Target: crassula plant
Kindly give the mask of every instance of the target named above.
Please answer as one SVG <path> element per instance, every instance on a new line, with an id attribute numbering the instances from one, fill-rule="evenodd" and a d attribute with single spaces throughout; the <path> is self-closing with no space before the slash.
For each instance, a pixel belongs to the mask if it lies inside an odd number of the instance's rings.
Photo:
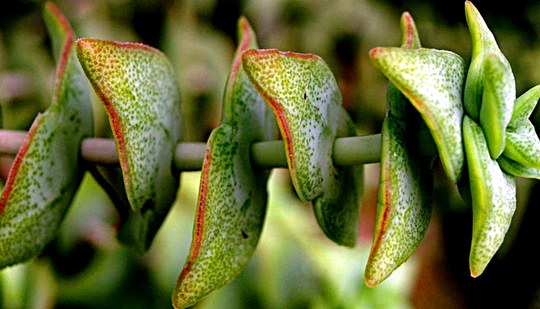
<path id="1" fill-rule="evenodd" d="M 233 281 L 246 267 L 255 252 L 264 224 L 268 198 L 267 183 L 272 167 L 287 167 L 298 199 L 311 205 L 317 223 L 326 237 L 341 246 L 354 247 L 358 238 L 360 201 L 363 195 L 364 163 L 380 162 L 377 211 L 371 250 L 365 269 L 365 283 L 372 287 L 379 285 L 414 254 L 426 234 L 432 213 L 435 161 L 440 160 L 445 176 L 458 189 L 463 201 L 474 210 L 470 245 L 469 266 L 471 277 L 480 276 L 499 249 L 509 228 L 516 206 L 516 177 L 540 178 L 540 141 L 529 118 L 540 96 L 540 85 L 518 96 L 511 66 L 499 48 L 494 36 L 474 5 L 466 0 L 465 12 L 472 48 L 470 64 L 455 52 L 423 47 L 412 16 L 407 11 L 401 16 L 402 44 L 398 47 L 375 47 L 369 53 L 372 64 L 388 79 L 386 113 L 380 135 L 357 136 L 353 121 L 343 106 L 341 93 L 331 70 L 322 58 L 313 54 L 258 48 L 255 32 L 245 17 L 238 20 L 238 44 L 224 91 L 221 124 L 213 130 L 207 142 L 196 144 L 184 142 L 180 95 L 173 67 L 164 52 L 143 44 L 76 37 L 67 20 L 54 4 L 47 2 L 43 14 L 51 39 L 57 70 L 52 103 L 46 112 L 37 116 L 29 131 L 12 152 L 16 153 L 0 198 L 0 267 L 4 268 L 27 261 L 39 255 L 55 236 L 86 172 L 90 172 L 109 195 L 118 210 L 117 236 L 120 242 L 140 253 L 146 252 L 176 199 L 182 170 L 201 170 L 197 208 L 190 251 L 184 262 L 172 298 L 173 307 L 185 308 L 196 304 L 211 292 Z M 93 138 L 94 123 L 90 96 L 97 95 L 106 112 L 113 139 Z"/>

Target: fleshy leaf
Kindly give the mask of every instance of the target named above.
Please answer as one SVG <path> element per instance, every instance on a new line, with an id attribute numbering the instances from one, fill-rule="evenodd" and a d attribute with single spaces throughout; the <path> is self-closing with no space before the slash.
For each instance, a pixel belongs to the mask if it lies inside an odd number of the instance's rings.
<path id="1" fill-rule="evenodd" d="M 471 37 L 472 51 L 471 62 L 467 74 L 464 93 L 464 105 L 467 115 L 477 122 L 480 121 L 484 90 L 484 86 L 486 63 L 486 57 L 488 56 L 497 58 L 499 62 L 503 64 L 506 71 L 504 83 L 508 83 L 506 87 L 513 87 L 514 97 L 512 101 L 515 99 L 515 83 L 510 64 L 499 49 L 495 38 L 477 9 L 470 1 L 465 1 L 465 7 L 466 19 Z M 506 102 L 505 105 L 511 106 L 513 102 Z M 489 123 L 489 119 L 483 120 Z"/>
<path id="2" fill-rule="evenodd" d="M 494 159 L 498 158 L 504 150 L 506 141 L 506 129 L 512 116 L 514 102 L 516 94 L 513 75 L 506 62 L 502 62 L 495 54 L 491 53 L 486 56 L 484 65 L 483 80 L 483 85 L 484 83 L 482 102 L 480 113 L 480 125 L 484 128 L 485 136 L 490 152 L 491 157 Z"/>
<path id="3" fill-rule="evenodd" d="M 36 117 L 13 163 L 0 200 L 0 268 L 25 261 L 39 254 L 50 241 L 55 237 L 66 212 L 78 189 L 85 171 L 79 152 L 83 137 L 90 137 L 93 133 L 90 87 L 75 56 L 75 36 L 67 20 L 54 4 L 48 2 L 44 8 L 43 16 L 53 44 L 53 50 L 57 64 L 55 86 L 51 105 L 45 113 Z"/>
<path id="4" fill-rule="evenodd" d="M 365 271 L 365 281 L 368 286 L 376 286 L 385 279 L 414 253 L 426 233 L 432 213 L 431 190 L 433 183 L 433 174 L 430 165 L 430 159 L 421 157 L 418 152 L 417 133 L 423 123 L 418 113 L 411 104 L 393 84 L 389 82 L 387 94 L 387 115 L 383 122 L 381 133 L 381 161 L 376 222 L 372 247 Z M 402 48 L 420 48 L 420 43 L 414 21 L 408 13 L 403 13 L 401 20 L 401 26 L 403 34 Z"/>
<path id="5" fill-rule="evenodd" d="M 540 98 L 540 84 L 530 89 L 515 100 L 514 104 L 514 108 L 511 119 L 508 125 L 508 130 L 512 130 L 517 128 L 524 123 L 529 122 L 529 118 L 534 110 Z"/>
<path id="6" fill-rule="evenodd" d="M 320 226 L 327 236 L 338 244 L 353 246 L 356 241 L 358 230 L 358 196 L 362 182 L 363 171 L 361 166 L 345 167 L 334 167 L 332 159 L 333 142 L 338 137 L 355 135 L 354 124 L 342 105 L 342 99 L 335 79 L 331 71 L 319 56 L 273 50 L 249 50 L 244 53 L 243 64 L 248 76 L 262 96 L 271 107 L 276 117 L 285 145 L 289 169 L 296 192 L 303 201 L 312 201 L 315 215 Z"/>
<path id="7" fill-rule="evenodd" d="M 524 122 L 516 129 L 507 131 L 507 138 L 506 147 L 504 151 L 505 156 L 526 166 L 533 168 L 540 169 L 540 140 L 536 132 L 534 125 L 528 120 Z"/>
<path id="8" fill-rule="evenodd" d="M 509 227 L 516 207 L 516 188 L 515 177 L 504 172 L 496 161 L 491 158 L 482 128 L 466 115 L 463 122 L 464 139 L 469 175 L 469 181 L 473 213 L 473 228 L 469 263 L 471 276 L 476 277 L 482 273 L 502 243 Z"/>
<path id="9" fill-rule="evenodd" d="M 120 235 L 130 234 L 122 241 L 131 242 L 140 252 L 149 248 L 155 234 L 161 225 L 176 197 L 179 183 L 179 176 L 173 169 L 175 148 L 181 137 L 180 97 L 173 68 L 164 54 L 153 48 L 143 44 L 116 42 L 88 38 L 77 40 L 77 55 L 87 76 L 106 109 L 117 145 L 127 196 L 133 212 Z"/>
<path id="10" fill-rule="evenodd" d="M 425 48 L 409 49 L 394 47 L 379 47 L 370 50 L 370 57 L 375 65 L 410 101 L 420 113 L 432 135 L 438 150 L 445 172 L 452 182 L 456 183 L 461 176 L 464 160 L 461 126 L 463 111 L 461 96 L 465 71 L 464 59 L 452 52 Z"/>
<path id="11" fill-rule="evenodd" d="M 186 308 L 196 303 L 212 291 L 223 286 L 233 280 L 247 265 L 255 250 L 263 226 L 267 202 L 267 193 L 266 188 L 269 171 L 254 168 L 249 159 L 251 146 L 256 141 L 273 140 L 279 134 L 273 113 L 249 81 L 242 67 L 241 59 L 243 52 L 249 48 L 256 48 L 256 37 L 245 17 L 238 22 L 240 44 L 237 49 L 224 96 L 224 107 L 222 124 L 211 133 L 202 170 L 198 205 L 190 254 L 179 277 L 173 298 L 175 308 Z"/>
<path id="12" fill-rule="evenodd" d="M 497 160 L 502 170 L 511 175 L 518 177 L 540 179 L 540 169 L 532 168 L 512 160 L 508 158 L 503 154 Z"/>

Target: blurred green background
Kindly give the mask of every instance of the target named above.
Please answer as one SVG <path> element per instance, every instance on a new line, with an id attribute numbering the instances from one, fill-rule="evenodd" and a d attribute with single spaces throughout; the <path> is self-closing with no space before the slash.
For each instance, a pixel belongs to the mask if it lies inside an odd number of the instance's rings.
<path id="1" fill-rule="evenodd" d="M 376 46 L 400 46 L 399 18 L 403 11 L 409 11 L 416 21 L 423 47 L 452 50 L 468 61 L 470 57 L 470 40 L 464 17 L 464 1 L 286 0 L 204 0 L 200 1 L 146 0 L 54 0 L 70 21 L 78 37 L 142 42 L 162 50 L 175 66 L 181 91 L 185 138 L 190 141 L 206 141 L 210 131 L 220 123 L 222 95 L 236 43 L 236 23 L 239 16 L 246 16 L 256 31 L 260 47 L 317 54 L 327 62 L 337 78 L 346 107 L 357 125 L 358 135 L 378 133 L 385 113 L 386 79 L 369 63 L 368 52 Z M 439 168 L 435 192 L 435 209 L 428 233 L 417 253 L 378 288 L 367 288 L 363 282 L 363 272 L 371 243 L 378 179 L 378 164 L 366 165 L 366 179 L 360 217 L 360 239 L 355 249 L 338 247 L 324 237 L 316 224 L 310 208 L 298 201 L 285 169 L 275 169 L 271 177 L 269 211 L 260 243 L 250 266 L 233 283 L 212 294 L 195 308 L 471 308 L 500 306 L 509 303 L 514 308 L 540 308 L 540 255 L 534 250 L 538 243 L 539 225 L 538 188 L 537 181 L 518 179 L 518 209 L 505 243 L 481 277 L 472 280 L 468 272 L 471 213 Z M 177 277 L 188 253 L 198 190 L 199 172 L 183 173 L 177 202 L 148 253 L 141 256 L 119 245 L 112 228 L 116 218 L 115 210 L 107 196 L 90 176 L 86 178 L 56 240 L 35 260 L 0 272 L 0 308 L 171 308 L 171 297 Z M 44 1 L 20 0 L 0 3 L 0 98 L 3 128 L 27 130 L 38 112 L 45 111 L 50 101 L 55 67 L 41 14 Z M 540 2 L 519 0 L 500 3 L 485 0 L 473 2 L 488 23 L 514 70 L 518 95 L 540 82 Z M 101 106 L 95 99 L 96 136 L 108 136 L 108 123 Z M 535 111 L 533 118 L 536 125 L 539 117 Z"/>

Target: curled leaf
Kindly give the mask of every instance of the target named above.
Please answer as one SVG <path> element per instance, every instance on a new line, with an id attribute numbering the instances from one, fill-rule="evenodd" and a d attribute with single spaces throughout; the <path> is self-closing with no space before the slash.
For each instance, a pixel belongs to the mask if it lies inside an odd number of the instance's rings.
<path id="1" fill-rule="evenodd" d="M 0 268 L 25 261 L 39 254 L 50 241 L 55 237 L 66 212 L 78 189 L 85 171 L 80 155 L 81 140 L 93 134 L 90 88 L 87 81 L 75 56 L 74 34 L 67 20 L 54 4 L 46 3 L 43 14 L 46 25 L 52 39 L 53 51 L 57 64 L 55 86 L 51 105 L 45 113 L 36 117 L 13 163 L 0 200 Z"/>
<path id="2" fill-rule="evenodd" d="M 512 160 L 508 158 L 503 154 L 497 160 L 502 170 L 511 175 L 518 177 L 540 179 L 540 169 L 533 168 L 517 162 Z"/>
<path id="3" fill-rule="evenodd" d="M 335 79 L 331 71 L 320 57 L 314 55 L 280 51 L 274 50 L 251 50 L 244 52 L 243 65 L 250 79 L 272 109 L 276 117 L 285 145 L 287 160 L 293 184 L 300 198 L 305 201 L 312 201 L 316 218 L 321 228 L 329 238 L 339 244 L 353 246 L 356 241 L 358 230 L 358 196 L 362 182 L 362 166 L 335 167 L 332 160 L 333 143 L 337 137 L 351 136 L 355 134 L 354 124 L 342 105 L 342 99 Z"/>
<path id="4" fill-rule="evenodd" d="M 509 227 L 516 207 L 516 188 L 515 177 L 504 172 L 496 161 L 491 158 L 482 128 L 466 115 L 463 122 L 464 140 L 468 167 L 470 191 L 473 213 L 473 228 L 469 261 L 471 276 L 476 277 L 481 275 L 487 265 L 495 254 L 502 243 Z"/>
<path id="5" fill-rule="evenodd" d="M 509 158 L 531 168 L 540 169 L 540 140 L 536 132 L 534 125 L 529 121 L 523 123 L 517 128 L 513 130 L 509 130 L 507 133 L 507 139 L 506 146 L 504 150 L 504 155 Z"/>
<path id="6" fill-rule="evenodd" d="M 242 67 L 241 59 L 243 52 L 249 48 L 256 48 L 256 39 L 253 31 L 245 18 L 241 18 L 238 23 L 240 42 L 236 52 L 224 97 L 224 107 L 222 123 L 219 127 L 213 130 L 209 138 L 201 178 L 198 205 L 190 254 L 178 279 L 173 298 L 175 308 L 186 308 L 196 303 L 212 291 L 223 286 L 233 280 L 247 265 L 255 250 L 262 229 L 266 211 L 267 199 L 266 183 L 270 172 L 254 168 L 249 159 L 251 146 L 255 141 L 273 140 L 278 134 L 277 125 L 271 110 L 249 81 Z"/>
<path id="7" fill-rule="evenodd" d="M 460 179 L 464 162 L 461 125 L 463 114 L 461 95 L 464 81 L 465 68 L 463 59 L 452 52 L 425 48 L 411 49 L 392 47 L 380 47 L 370 50 L 370 57 L 374 64 L 410 101 L 420 113 L 432 135 L 438 150 L 443 166 L 448 177 L 455 183 Z"/>
<path id="8" fill-rule="evenodd" d="M 175 148 L 181 137 L 180 97 L 173 68 L 165 55 L 159 51 L 144 44 L 116 42 L 88 38 L 77 40 L 77 55 L 87 76 L 106 109 L 117 145 L 127 196 L 133 212 L 120 235 L 130 235 L 124 241 L 133 243 L 140 252 L 149 248 L 155 234 L 161 225 L 176 197 L 179 183 L 179 175 L 173 169 Z"/>
<path id="9" fill-rule="evenodd" d="M 433 183 L 433 175 L 429 158 L 421 157 L 418 150 L 417 139 L 417 133 L 423 123 L 418 113 L 407 99 L 393 84 L 389 82 L 387 94 L 387 115 L 384 120 L 381 132 L 381 149 L 380 172 L 377 211 L 373 243 L 366 267 L 365 274 L 365 281 L 368 286 L 376 286 L 385 279 L 414 253 L 426 233 L 431 216 L 432 209 L 431 198 L 431 190 Z M 402 48 L 420 48 L 420 43 L 414 22 L 408 13 L 403 13 L 401 21 L 403 35 Z"/>

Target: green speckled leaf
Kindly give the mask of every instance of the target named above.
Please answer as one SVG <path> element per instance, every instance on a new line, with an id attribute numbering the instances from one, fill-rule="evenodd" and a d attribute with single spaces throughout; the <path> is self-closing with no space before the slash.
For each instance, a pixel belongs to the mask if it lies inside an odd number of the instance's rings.
<path id="1" fill-rule="evenodd" d="M 511 119 L 508 125 L 508 130 L 516 129 L 523 123 L 529 122 L 529 118 L 536 106 L 540 97 L 540 84 L 527 91 L 515 100 L 514 104 L 514 108 Z"/>
<path id="2" fill-rule="evenodd" d="M 179 183 L 179 176 L 173 169 L 175 148 L 181 137 L 180 97 L 173 68 L 166 56 L 159 51 L 143 44 L 117 42 L 94 39 L 79 39 L 77 43 L 77 55 L 87 76 L 106 109 L 117 145 L 127 196 L 133 212 L 128 222 L 124 224 L 126 231 L 121 234 L 131 234 L 133 245 L 142 252 L 150 246 L 155 234 L 161 225 L 176 197 Z"/>
<path id="3" fill-rule="evenodd" d="M 506 147 L 503 152 L 505 156 L 526 166 L 533 168 L 540 169 L 540 140 L 536 132 L 534 125 L 528 120 L 522 123 L 517 129 L 509 129 L 507 132 L 507 138 Z"/>
<path id="4" fill-rule="evenodd" d="M 532 168 L 512 160 L 508 158 L 503 154 L 497 160 L 501 169 L 507 173 L 517 177 L 540 179 L 540 169 Z"/>
<path id="5" fill-rule="evenodd" d="M 354 124 L 342 106 L 342 99 L 335 79 L 331 71 L 319 56 L 272 50 L 249 50 L 244 55 L 243 60 L 244 68 L 257 89 L 271 107 L 277 119 L 284 142 L 290 172 L 295 189 L 301 199 L 305 201 L 312 201 L 316 218 L 320 226 L 327 236 L 338 244 L 353 246 L 356 241 L 358 230 L 358 199 L 363 173 L 362 167 L 334 167 L 332 159 L 333 144 L 336 137 L 355 135 Z"/>
<path id="6" fill-rule="evenodd" d="M 510 123 L 508 123 L 508 129 L 510 130 L 518 128 L 522 123 L 529 123 L 529 118 L 536 107 L 540 98 L 540 85 L 536 85 L 538 86 L 533 87 L 518 97 L 514 103 L 514 110 L 512 113 L 512 118 L 510 119 Z"/>
<path id="7" fill-rule="evenodd" d="M 451 181 L 456 183 L 461 176 L 464 160 L 461 126 L 463 111 L 461 96 L 464 81 L 465 67 L 463 59 L 452 52 L 439 50 L 421 48 L 417 49 L 410 49 L 394 47 L 380 47 L 370 50 L 370 57 L 377 68 L 405 95 L 421 114 L 432 135 L 435 142 L 444 168 Z"/>
<path id="8" fill-rule="evenodd" d="M 75 56 L 74 34 L 68 22 L 55 5 L 48 3 L 43 11 L 47 28 L 52 38 L 54 55 L 58 61 L 55 86 L 51 105 L 45 113 L 37 116 L 24 141 L 13 163 L 0 200 L 0 268 L 28 260 L 41 252 L 47 243 L 55 237 L 67 209 L 76 193 L 84 174 L 83 163 L 79 155 L 81 140 L 93 134 L 90 88 Z"/>
<path id="9" fill-rule="evenodd" d="M 186 308 L 198 302 L 208 294 L 233 280 L 247 265 L 255 250 L 263 226 L 267 202 L 267 193 L 266 189 L 269 170 L 254 169 L 249 159 L 251 146 L 255 141 L 274 140 L 279 133 L 273 113 L 249 81 L 242 67 L 241 58 L 243 52 L 249 48 L 256 48 L 256 37 L 246 19 L 241 18 L 238 24 L 240 40 L 224 96 L 224 111 L 221 125 L 212 132 L 209 139 L 202 171 L 198 205 L 190 254 L 179 277 L 173 298 L 175 308 Z"/>
<path id="10" fill-rule="evenodd" d="M 537 104 L 540 97 L 540 85 L 532 88 L 523 94 L 515 100 L 512 116 L 506 131 L 507 139 L 503 154 L 506 158 L 499 162 L 503 168 L 513 175 L 531 178 L 536 178 L 536 172 L 540 167 L 540 142 L 534 126 L 529 119 Z"/>
<path id="11" fill-rule="evenodd" d="M 468 168 L 470 189 L 473 212 L 473 228 L 469 263 L 471 276 L 476 277 L 482 273 L 502 243 L 509 227 L 516 207 L 516 188 L 515 177 L 504 172 L 496 161 L 491 158 L 482 128 L 466 115 L 463 122 L 464 139 Z"/>
<path id="12" fill-rule="evenodd" d="M 482 103 L 480 113 L 480 124 L 483 128 L 491 157 L 495 159 L 501 155 L 505 147 L 506 139 L 506 129 L 512 116 L 514 102 L 516 95 L 514 77 L 507 63 L 500 61 L 502 60 L 493 53 L 486 55 L 484 66 L 483 81 L 484 86 L 483 91 Z"/>
<path id="13" fill-rule="evenodd" d="M 497 58 L 499 62 L 503 63 L 505 68 L 505 83 L 508 83 L 507 87 L 513 87 L 514 97 L 512 101 L 515 99 L 515 82 L 510 65 L 500 50 L 494 37 L 477 9 L 470 1 L 465 1 L 465 7 L 466 19 L 471 37 L 472 51 L 471 62 L 467 74 L 464 93 L 464 105 L 466 114 L 474 120 L 481 123 L 481 111 L 483 99 L 484 89 L 486 62 L 486 57 L 491 54 Z M 506 105 L 511 106 L 512 102 L 507 102 Z M 489 122 L 490 118 L 483 121 Z"/>
<path id="14" fill-rule="evenodd" d="M 373 243 L 366 267 L 365 274 L 365 281 L 368 286 L 376 286 L 382 282 L 414 253 L 427 231 L 432 211 L 431 197 L 433 182 L 433 175 L 430 163 L 430 158 L 422 157 L 418 154 L 417 133 L 423 123 L 418 113 L 411 104 L 393 84 L 389 82 L 387 96 L 387 115 L 383 122 L 381 133 L 381 157 L 377 212 Z M 403 13 L 401 21 L 403 35 L 402 48 L 420 48 L 420 43 L 414 22 L 408 13 Z"/>

